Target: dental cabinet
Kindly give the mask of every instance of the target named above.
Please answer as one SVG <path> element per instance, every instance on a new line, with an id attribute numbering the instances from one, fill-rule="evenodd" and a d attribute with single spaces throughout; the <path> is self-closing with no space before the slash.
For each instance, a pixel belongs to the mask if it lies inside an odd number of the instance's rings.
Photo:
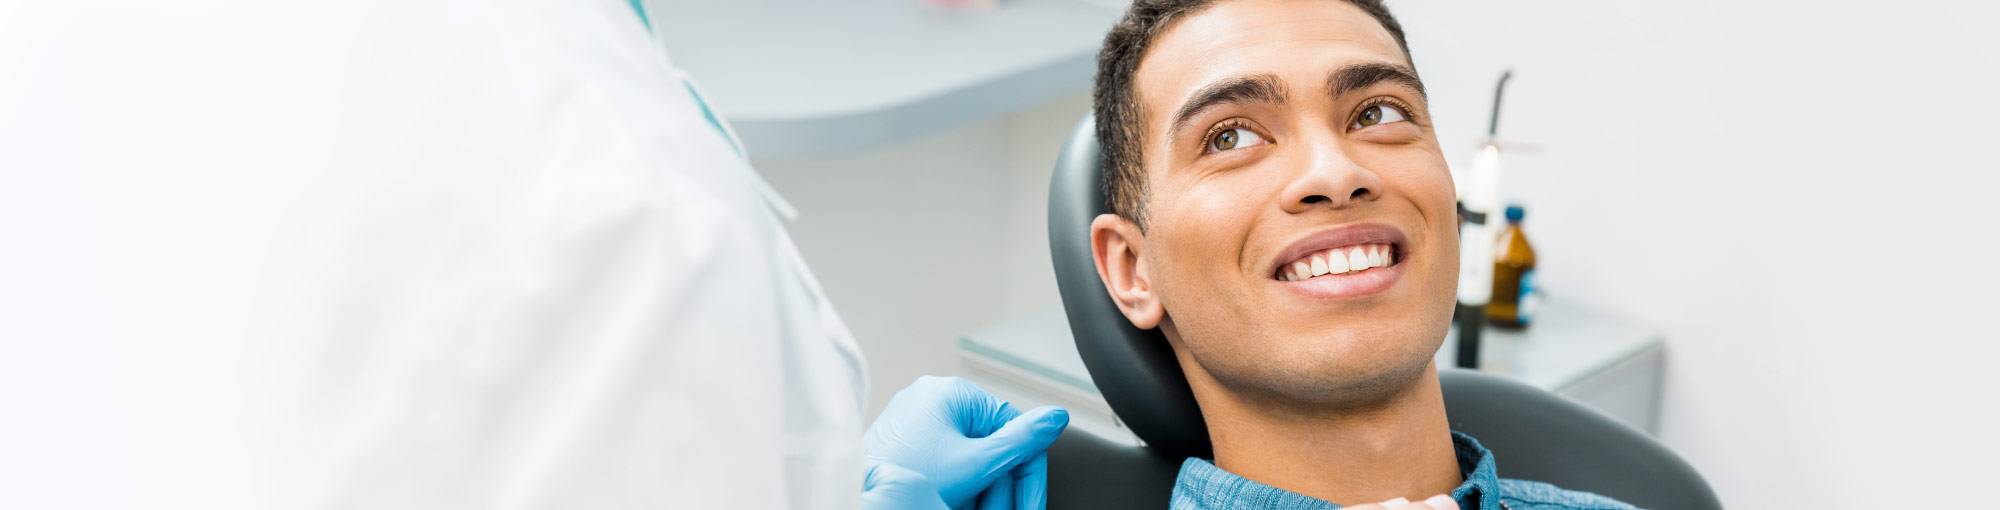
<path id="1" fill-rule="evenodd" d="M 989 118 L 1090 88 L 1101 38 L 1123 12 L 1123 2 L 1108 0 L 1008 0 L 988 9 L 951 10 L 925 6 L 915 0 L 869 0 L 849 2 L 737 2 L 646 0 L 655 30 L 673 61 L 699 84 L 717 113 L 729 121 L 749 152 L 758 157 L 788 157 L 872 148 Z"/>
<path id="2" fill-rule="evenodd" d="M 1664 358 L 1661 332 L 1640 323 L 1592 310 L 1557 299 L 1548 300 L 1531 328 L 1522 330 L 1487 329 L 1482 337 L 1482 371 L 1505 376 L 1570 398 L 1649 434 L 1655 434 Z M 1063 405 L 1071 411 L 1072 425 L 1113 440 L 1138 442 L 1118 421 L 1097 390 L 1076 349 L 1061 307 L 1050 307 L 957 339 L 962 376 L 1025 408 L 1048 404 Z M 1439 368 L 1452 367 L 1456 330 L 1448 334 L 1436 358 Z"/>

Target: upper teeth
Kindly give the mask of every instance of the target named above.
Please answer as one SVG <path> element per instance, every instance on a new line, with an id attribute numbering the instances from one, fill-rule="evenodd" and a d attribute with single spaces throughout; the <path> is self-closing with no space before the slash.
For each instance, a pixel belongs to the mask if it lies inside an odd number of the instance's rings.
<path id="1" fill-rule="evenodd" d="M 1282 270 L 1281 278 L 1287 281 L 1298 281 L 1318 276 L 1330 274 L 1338 275 L 1356 273 L 1375 267 L 1385 267 L 1392 264 L 1395 256 L 1392 246 L 1388 244 L 1365 244 L 1342 247 L 1313 253 L 1294 262 Z"/>

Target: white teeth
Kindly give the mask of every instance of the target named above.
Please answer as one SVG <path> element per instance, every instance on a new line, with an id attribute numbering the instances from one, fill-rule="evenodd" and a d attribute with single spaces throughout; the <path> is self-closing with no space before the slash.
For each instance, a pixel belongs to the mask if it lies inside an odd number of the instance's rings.
<path id="1" fill-rule="evenodd" d="M 1280 278 L 1287 281 L 1300 281 L 1327 274 L 1340 275 L 1359 272 L 1376 267 L 1388 267 L 1394 263 L 1395 254 L 1391 245 L 1371 244 L 1332 249 L 1297 261 L 1286 268 Z"/>
<path id="2" fill-rule="evenodd" d="M 1346 257 L 1340 255 L 1338 251 L 1331 253 L 1328 262 L 1328 270 L 1330 273 L 1337 274 L 1347 273 L 1351 268 Z"/>

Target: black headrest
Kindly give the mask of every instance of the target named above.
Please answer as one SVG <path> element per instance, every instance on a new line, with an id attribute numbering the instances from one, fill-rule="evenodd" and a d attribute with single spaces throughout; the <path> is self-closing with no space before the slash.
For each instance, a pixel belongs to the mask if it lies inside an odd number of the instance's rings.
<path id="1" fill-rule="evenodd" d="M 1102 164 L 1093 116 L 1086 115 L 1073 131 L 1056 164 L 1050 188 L 1049 217 L 1050 248 L 1064 307 L 1078 350 L 1097 387 L 1118 417 L 1140 438 L 1164 453 L 1176 456 L 1212 457 L 1211 446 L 1203 418 L 1170 346 L 1158 330 L 1140 330 L 1122 315 L 1099 277 L 1091 250 L 1090 225 L 1096 216 L 1109 212 L 1105 197 Z"/>

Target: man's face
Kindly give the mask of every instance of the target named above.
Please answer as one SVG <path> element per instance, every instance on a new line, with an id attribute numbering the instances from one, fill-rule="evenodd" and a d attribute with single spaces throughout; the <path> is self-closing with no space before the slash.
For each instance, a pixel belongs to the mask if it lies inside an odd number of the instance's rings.
<path id="1" fill-rule="evenodd" d="M 1134 276 L 1148 286 L 1153 303 L 1120 297 L 1129 316 L 1146 328 L 1144 306 L 1159 306 L 1159 323 L 1186 363 L 1190 358 L 1224 387 L 1306 402 L 1338 403 L 1387 391 L 1422 372 L 1447 330 L 1454 299 L 1457 264 L 1457 221 L 1452 182 L 1410 63 L 1388 31 L 1366 13 L 1344 2 L 1321 0 L 1233 0 L 1208 7 L 1160 33 L 1135 73 L 1134 87 L 1143 115 L 1143 166 L 1148 185 L 1146 230 L 1132 243 Z"/>

